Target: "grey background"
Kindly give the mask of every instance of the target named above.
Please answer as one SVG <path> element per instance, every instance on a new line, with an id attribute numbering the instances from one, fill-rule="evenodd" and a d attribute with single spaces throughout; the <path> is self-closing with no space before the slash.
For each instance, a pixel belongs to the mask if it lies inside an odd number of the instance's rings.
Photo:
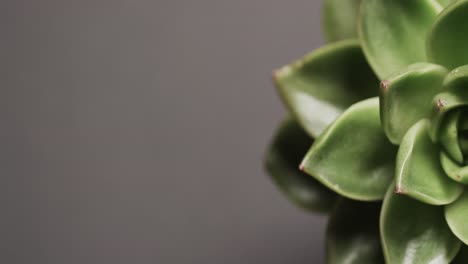
<path id="1" fill-rule="evenodd" d="M 16 264 L 153 263 L 322 263 L 325 218 L 304 213 L 289 204 L 270 181 L 262 169 L 262 155 L 275 127 L 285 113 L 270 81 L 271 70 L 299 57 L 322 44 L 320 29 L 320 0 L 214 0 L 156 1 L 134 0 L 102 1 L 39 1 L 11 0 L 0 3 L 1 57 L 1 173 L 0 263 Z"/>

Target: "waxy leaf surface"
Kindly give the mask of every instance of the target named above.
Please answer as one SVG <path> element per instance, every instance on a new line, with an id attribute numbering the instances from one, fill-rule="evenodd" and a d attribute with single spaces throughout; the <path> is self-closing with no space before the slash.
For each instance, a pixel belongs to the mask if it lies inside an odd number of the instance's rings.
<path id="1" fill-rule="evenodd" d="M 452 88 L 445 92 L 440 93 L 435 96 L 432 103 L 432 107 L 430 121 L 429 135 L 433 141 L 439 143 L 441 139 L 443 132 L 447 127 L 446 119 L 449 118 L 450 114 L 454 111 L 461 111 L 464 107 L 468 106 L 468 89 L 458 86 Z"/>
<path id="2" fill-rule="evenodd" d="M 448 177 L 444 171 L 440 162 L 440 150 L 439 146 L 433 143 L 428 134 L 428 125 L 427 120 L 422 120 L 414 125 L 406 134 L 399 148 L 396 165 L 396 192 L 407 195 L 422 202 L 434 205 L 439 205 L 448 204 L 454 201 L 462 194 L 463 190 L 462 186 Z"/>
<path id="3" fill-rule="evenodd" d="M 385 257 L 387 263 L 396 264 L 416 264 L 439 263 L 449 263 L 455 256 L 459 250 L 461 243 L 453 234 L 445 221 L 444 216 L 443 207 L 429 205 L 425 204 L 406 196 L 394 193 L 391 186 L 386 196 L 383 204 L 380 222 L 382 244 Z"/>
<path id="4" fill-rule="evenodd" d="M 425 37 L 436 17 L 442 8 L 435 0 L 363 0 L 361 8 L 361 17 L 359 25 L 359 34 L 365 55 L 374 70 L 382 80 L 399 70 L 409 65 L 414 63 L 427 61 L 425 49 Z"/>
<path id="5" fill-rule="evenodd" d="M 468 222 L 467 224 L 468 218 L 468 192 L 464 192 L 464 193 L 457 201 L 445 207 L 445 216 L 448 224 L 454 234 L 461 240 L 466 244 L 468 244 Z"/>
<path id="6" fill-rule="evenodd" d="M 413 64 L 403 70 L 391 76 L 387 79 L 381 82 L 380 102 L 382 123 L 384 129 L 391 142 L 395 144 L 399 144 L 408 129 L 418 121 L 428 116 L 431 109 L 433 97 L 442 90 L 442 82 L 447 74 L 447 70 L 440 66 L 427 63 Z"/>
<path id="7" fill-rule="evenodd" d="M 379 108 L 378 98 L 372 98 L 353 105 L 340 116 L 316 141 L 302 162 L 301 166 L 304 171 L 313 176 L 329 188 L 346 197 L 357 200 L 370 201 L 381 200 L 394 176 L 394 167 L 397 148 L 388 141 L 380 125 Z"/>
<path id="8" fill-rule="evenodd" d="M 466 48 L 468 44 L 468 0 L 460 0 L 455 3 L 447 7 L 438 17 L 432 28 L 428 37 L 428 54 L 430 61 L 440 64 L 449 69 L 453 69 L 459 66 L 468 64 L 468 49 Z"/>
<path id="9" fill-rule="evenodd" d="M 445 172 L 449 177 L 455 181 L 465 184 L 468 184 L 468 166 L 463 166 L 456 162 L 450 157 L 442 151 L 440 156 L 441 162 L 441 164 Z"/>
<path id="10" fill-rule="evenodd" d="M 450 156 L 451 158 L 460 163 L 463 163 L 463 159 L 464 161 L 462 150 L 459 143 L 458 135 L 459 123 L 461 112 L 459 111 L 452 111 L 447 114 L 445 120 L 442 121 L 439 141 L 444 149 Z"/>
<path id="11" fill-rule="evenodd" d="M 328 45 L 313 52 L 302 59 L 275 72 L 274 77 L 278 90 L 285 104 L 303 127 L 311 136 L 317 136 L 350 105 L 360 100 L 378 95 L 378 81 L 367 63 L 357 40 L 347 40 Z"/>

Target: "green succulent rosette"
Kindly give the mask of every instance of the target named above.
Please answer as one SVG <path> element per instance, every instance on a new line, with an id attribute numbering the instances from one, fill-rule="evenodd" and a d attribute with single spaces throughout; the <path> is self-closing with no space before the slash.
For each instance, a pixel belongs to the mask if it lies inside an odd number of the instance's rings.
<path id="1" fill-rule="evenodd" d="M 275 71 L 273 77 L 278 92 L 289 114 L 278 130 L 266 154 L 266 168 L 279 188 L 298 206 L 313 212 L 331 213 L 327 234 L 327 263 L 388 263 L 393 264 L 468 263 L 468 193 L 465 187 L 468 183 L 468 0 L 324 0 L 323 23 L 327 44 L 298 60 Z"/>
<path id="2" fill-rule="evenodd" d="M 380 91 L 380 110 L 381 124 L 389 140 L 395 145 L 399 145 L 395 166 L 395 179 L 384 200 L 380 220 L 381 237 L 386 263 L 450 263 L 460 253 L 455 262 L 468 263 L 461 247 L 468 245 L 468 195 L 465 191 L 467 182 L 468 146 L 468 51 L 465 47 L 468 43 L 468 1 L 464 0 L 443 2 L 429 1 L 398 1 L 366 0 L 362 2 L 359 29 L 360 41 L 367 59 L 381 80 Z M 400 10 L 398 15 L 390 15 L 388 10 Z M 383 37 L 382 32 L 391 32 L 390 37 Z M 378 16 L 376 10 L 383 10 Z"/>

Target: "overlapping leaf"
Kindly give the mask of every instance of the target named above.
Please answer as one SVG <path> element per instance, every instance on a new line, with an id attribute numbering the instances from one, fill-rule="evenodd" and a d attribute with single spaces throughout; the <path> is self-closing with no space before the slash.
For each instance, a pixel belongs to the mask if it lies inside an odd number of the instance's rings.
<path id="1" fill-rule="evenodd" d="M 449 263 L 456 255 L 461 245 L 460 241 L 453 235 L 444 218 L 444 213 L 442 207 L 425 204 L 406 196 L 394 193 L 393 185 L 389 190 L 386 196 L 383 204 L 380 223 L 382 243 L 385 257 L 387 263 L 396 264 L 406 264 Z"/>
<path id="2" fill-rule="evenodd" d="M 468 226 L 467 222 L 468 216 L 468 192 L 466 192 L 454 203 L 447 206 L 446 205 L 445 216 L 448 224 L 455 235 L 466 244 L 468 244 Z"/>
<path id="3" fill-rule="evenodd" d="M 383 255 L 380 241 L 379 230 L 379 219 L 381 203 L 358 202 L 342 198 L 338 203 L 332 215 L 331 215 L 327 229 L 326 239 L 327 251 L 327 264 L 375 264 L 384 263 Z"/>
<path id="4" fill-rule="evenodd" d="M 380 125 L 379 108 L 378 98 L 372 98 L 358 103 L 347 109 L 316 141 L 304 159 L 301 165 L 304 171 L 313 176 L 329 188 L 342 195 L 353 199 L 367 201 L 381 200 L 394 176 L 394 165 L 397 148 L 388 141 Z"/>
<path id="5" fill-rule="evenodd" d="M 468 44 L 468 21 L 467 17 L 468 9 L 468 0 L 458 0 L 453 4 L 449 5 L 438 17 L 433 25 L 428 38 L 428 54 L 431 61 L 451 69 L 467 64 L 468 64 L 468 51 L 466 48 Z"/>
<path id="6" fill-rule="evenodd" d="M 464 245 L 463 245 L 456 257 L 451 263 L 454 264 L 464 264 L 468 263 L 468 246 Z"/>
<path id="7" fill-rule="evenodd" d="M 411 64 L 421 62 L 427 61 L 425 49 L 425 39 L 428 32 L 437 15 L 443 8 L 434 0 L 363 0 L 361 8 L 361 19 L 359 25 L 359 35 L 364 52 L 370 64 L 379 77 L 383 80 L 392 74 Z"/>
<path id="8" fill-rule="evenodd" d="M 330 210 L 334 204 L 336 199 L 336 194 L 308 175 L 300 171 L 298 167 L 304 155 L 313 141 L 303 130 L 294 119 L 288 118 L 280 126 L 267 152 L 265 164 L 267 170 L 276 184 L 286 195 L 290 200 L 298 206 L 305 209 L 316 212 L 326 212 Z"/>
<path id="9" fill-rule="evenodd" d="M 440 162 L 439 147 L 432 142 L 428 134 L 428 124 L 427 120 L 422 120 L 414 125 L 406 134 L 399 148 L 396 165 L 396 192 L 408 195 L 422 202 L 434 205 L 441 205 L 448 204 L 456 200 L 462 194 L 463 187 L 448 177 L 445 173 Z"/>
<path id="10" fill-rule="evenodd" d="M 274 78 L 279 92 L 284 102 L 290 111 L 294 115 L 305 130 L 312 136 L 317 136 L 351 104 L 378 94 L 378 81 L 367 63 L 357 40 L 347 40 L 327 45 L 311 53 L 300 60 L 282 68 L 274 73 Z"/>
<path id="11" fill-rule="evenodd" d="M 447 70 L 440 66 L 427 63 L 417 63 L 410 66 L 382 81 L 381 86 L 380 98 L 382 125 L 389 139 L 395 144 L 399 144 L 401 140 L 410 127 L 423 118 L 427 117 L 430 114 L 432 98 L 442 90 L 442 82 L 447 74 Z"/>

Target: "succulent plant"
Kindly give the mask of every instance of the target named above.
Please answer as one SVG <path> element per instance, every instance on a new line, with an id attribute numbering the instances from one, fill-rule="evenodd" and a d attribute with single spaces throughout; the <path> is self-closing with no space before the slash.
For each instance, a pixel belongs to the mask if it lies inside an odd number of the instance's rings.
<path id="1" fill-rule="evenodd" d="M 266 154 L 266 168 L 277 184 L 295 204 L 312 212 L 331 213 L 326 238 L 328 263 L 385 263 L 394 264 L 421 263 L 468 263 L 468 143 L 468 0 L 324 0 L 323 21 L 327 44 L 302 58 L 274 72 L 274 79 L 278 92 L 289 112 L 289 116 L 280 127 Z"/>

